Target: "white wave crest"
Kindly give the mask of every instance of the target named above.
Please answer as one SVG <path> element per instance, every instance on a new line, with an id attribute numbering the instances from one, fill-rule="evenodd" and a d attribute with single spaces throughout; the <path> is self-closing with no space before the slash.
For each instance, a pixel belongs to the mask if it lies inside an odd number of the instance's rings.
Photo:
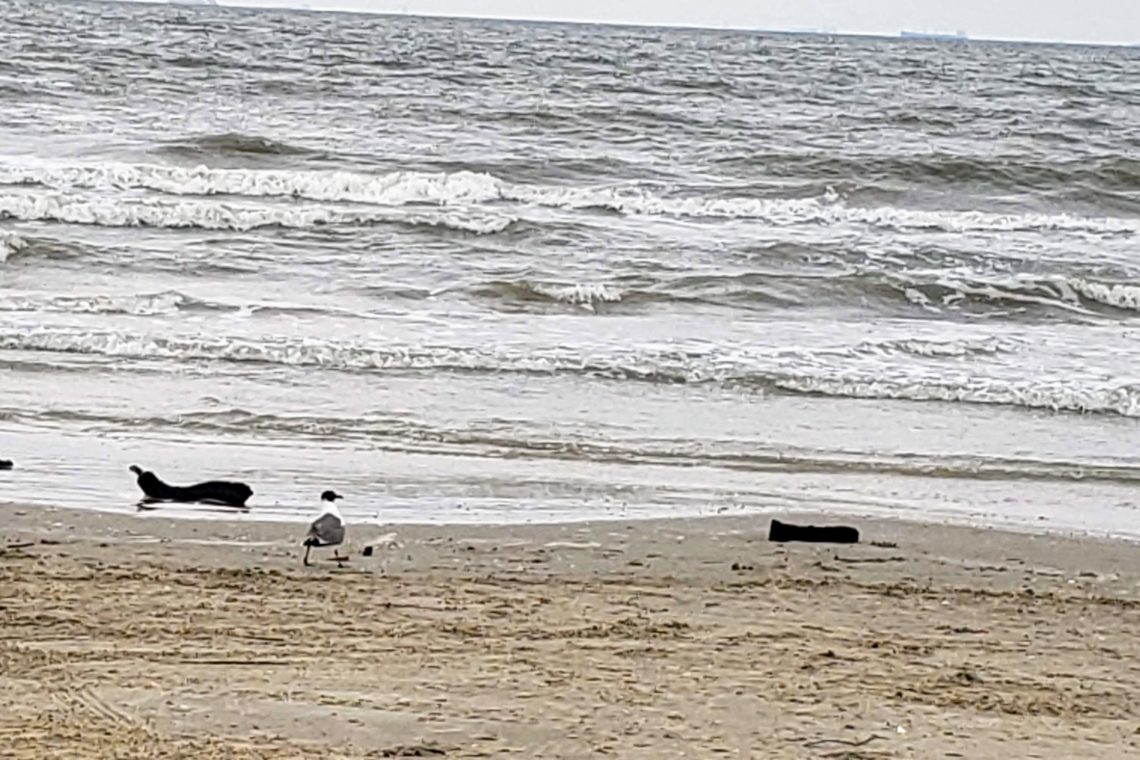
<path id="1" fill-rule="evenodd" d="M 1013 341 L 994 338 L 975 339 L 966 339 L 942 341 L 915 339 L 874 342 L 865 342 L 856 347 L 855 351 L 860 353 L 879 354 L 905 353 L 915 356 L 933 358 L 956 358 L 983 355 L 995 355 L 1003 353 L 1011 353 L 1017 350 L 1017 345 Z"/>
<path id="2" fill-rule="evenodd" d="M 586 355 L 572 348 L 525 349 L 427 346 L 373 346 L 357 343 L 270 337 L 254 340 L 221 337 L 132 335 L 118 331 L 0 328 L 0 350 L 80 353 L 117 358 L 246 362 L 352 371 L 427 370 L 527 373 L 574 373 L 666 383 L 725 383 L 729 385 L 840 397 L 995 404 L 1056 411 L 1115 414 L 1140 418 L 1140 384 L 1091 377 L 1079 380 L 1025 379 L 925 371 L 887 378 L 872 370 L 849 372 L 839 365 L 820 363 L 828 357 L 821 353 L 801 357 L 799 366 L 789 367 L 785 357 L 759 354 L 730 356 L 716 352 L 696 355 L 682 351 L 613 350 Z"/>
<path id="3" fill-rule="evenodd" d="M 389 223 L 438 226 L 481 234 L 499 232 L 510 226 L 516 219 L 500 214 L 483 211 L 466 214 L 462 211 L 406 213 L 364 208 L 339 208 L 316 205 L 253 205 L 204 200 L 134 200 L 76 196 L 55 193 L 43 194 L 22 193 L 0 196 L 0 217 L 29 221 L 49 221 L 110 227 L 196 228 L 202 229 L 244 231 L 265 227 L 308 228 L 329 225 L 359 225 Z"/>
<path id="4" fill-rule="evenodd" d="M 577 283 L 570 285 L 552 285 L 539 283 L 532 286 L 535 292 L 549 299 L 578 306 L 592 310 L 599 304 L 621 302 L 625 294 L 622 290 L 604 283 Z"/>
<path id="5" fill-rule="evenodd" d="M 447 211 L 427 213 L 416 213 L 403 216 L 393 216 L 389 219 L 400 223 L 421 226 L 439 227 L 483 235 L 499 233 L 506 230 L 517 221 L 516 217 L 494 212 L 484 212 L 468 210 L 461 212 L 451 212 Z"/>
<path id="6" fill-rule="evenodd" d="M 408 205 L 475 206 L 505 202 L 570 210 L 607 209 L 621 214 L 722 219 L 756 219 L 775 226 L 856 224 L 882 228 L 966 232 L 1057 231 L 1101 235 L 1140 234 L 1140 220 L 1114 217 L 1093 218 L 1061 214 L 1003 214 L 981 211 L 943 211 L 850 206 L 830 193 L 818 198 L 665 197 L 641 188 L 536 186 L 512 184 L 490 174 L 471 172 L 393 172 L 384 174 L 323 170 L 266 170 L 195 168 L 148 164 L 106 163 L 85 165 L 0 165 L 0 185 L 35 185 L 61 190 L 89 189 L 106 190 L 144 189 L 170 195 L 292 198 L 330 203 L 358 203 L 394 208 Z"/>
<path id="7" fill-rule="evenodd" d="M 969 232 L 1061 231 L 1100 234 L 1135 234 L 1140 231 L 1140 221 L 1120 218 L 1088 218 L 1062 214 L 998 214 L 980 211 L 935 211 L 885 207 L 858 207 L 825 198 L 786 199 L 710 198 L 665 198 L 613 190 L 567 191 L 513 188 L 504 190 L 503 197 L 565 208 L 605 208 L 625 214 L 656 215 L 703 218 L 756 219 L 776 226 L 858 224 L 882 228 Z"/>
<path id="8" fill-rule="evenodd" d="M 331 202 L 350 202 L 389 206 L 414 204 L 459 205 L 482 203 L 498 199 L 502 183 L 490 175 L 465 171 L 452 173 L 400 172 L 377 174 L 337 171 L 215 169 L 202 166 L 194 168 L 146 164 L 103 163 L 77 166 L 0 166 L 0 183 L 39 185 L 59 189 L 147 189 L 174 195 L 226 195 L 256 197 L 286 197 Z"/>
<path id="9" fill-rule="evenodd" d="M 1071 278 L 1067 280 L 1069 286 L 1087 300 L 1126 310 L 1140 311 L 1140 286 L 1122 283 L 1103 283 L 1081 278 Z"/>
<path id="10" fill-rule="evenodd" d="M 803 377 L 784 377 L 774 381 L 775 387 L 792 392 L 854 398 L 957 402 L 1006 405 L 1036 409 L 1088 413 L 1111 413 L 1129 417 L 1140 417 L 1140 385 L 1131 384 L 1093 387 L 1073 383 L 1051 382 L 1038 383 L 998 381 L 978 378 L 960 383 L 912 382 L 863 378 Z"/>
<path id="11" fill-rule="evenodd" d="M 411 346 L 375 347 L 353 343 L 266 337 L 256 341 L 224 337 L 212 338 L 189 336 L 162 337 L 133 335 L 116 331 L 76 331 L 55 329 L 0 332 L 0 349 L 48 351 L 99 355 L 119 358 L 195 360 L 221 360 L 349 370 L 419 369 L 496 370 L 546 372 L 581 365 L 581 359 L 554 352 L 547 354 L 517 353 L 469 348 L 440 348 Z"/>
<path id="12" fill-rule="evenodd" d="M 941 296 L 939 304 L 944 307 L 954 307 L 967 299 L 1028 304 L 1060 309 L 1086 315 L 1093 315 L 1090 302 L 1125 310 L 1140 311 L 1140 286 L 1124 283 L 1105 283 L 1081 277 L 1027 273 L 998 275 L 961 268 L 950 269 L 908 270 L 883 273 L 886 279 L 896 284 L 911 302 L 927 308 L 931 307 L 930 297 L 919 288 L 932 287 L 952 291 Z"/>
<path id="13" fill-rule="evenodd" d="M 0 301 L 0 311 L 17 312 L 54 312 L 100 314 L 118 314 L 142 316 L 174 315 L 187 300 L 182 294 L 175 292 L 160 293 L 134 296 L 55 296 L 45 297 L 23 296 L 9 296 Z"/>
<path id="14" fill-rule="evenodd" d="M 24 238 L 15 233 L 3 231 L 0 231 L 0 263 L 6 262 L 10 256 L 15 255 L 26 248 L 28 243 Z"/>

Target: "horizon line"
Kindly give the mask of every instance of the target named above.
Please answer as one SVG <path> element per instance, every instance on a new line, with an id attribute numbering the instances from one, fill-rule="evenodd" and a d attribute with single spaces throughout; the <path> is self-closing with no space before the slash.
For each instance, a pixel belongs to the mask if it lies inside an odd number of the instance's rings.
<path id="1" fill-rule="evenodd" d="M 902 34 L 916 31 L 904 28 L 894 32 L 872 32 L 814 29 L 782 29 L 733 25 L 724 26 L 680 23 L 507 16 L 336 8 L 316 8 L 299 5 L 249 5 L 240 1 L 216 0 L 214 5 L 175 2 L 171 0 L 68 0 L 72 2 L 106 2 L 132 4 L 173 6 L 182 9 L 230 8 L 234 9 L 325 14 L 347 14 L 384 17 L 542 24 L 687 31 L 710 31 L 755 34 L 836 37 L 893 40 L 907 42 L 933 42 L 958 44 L 983 43 L 1001 43 L 1025 45 L 1088 47 L 1134 48 L 1140 46 L 1140 42 L 1072 40 L 1032 38 L 978 36 L 954 37 L 952 33 L 917 32 L 934 36 L 926 39 L 906 39 Z M 939 39 L 939 35 L 946 35 L 947 39 Z"/>

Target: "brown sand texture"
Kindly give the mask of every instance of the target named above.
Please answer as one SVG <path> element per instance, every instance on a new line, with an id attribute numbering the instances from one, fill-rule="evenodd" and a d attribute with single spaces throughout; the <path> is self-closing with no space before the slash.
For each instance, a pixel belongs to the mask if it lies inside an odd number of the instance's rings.
<path id="1" fill-rule="evenodd" d="M 300 567 L 299 526 L 144 518 L 0 505 L 0 758 L 194 758 L 198 759 L 440 757 L 598 758 L 1140 758 L 1140 554 L 1132 544 L 860 520 L 867 542 L 856 546 L 774 545 L 766 541 L 767 517 L 528 527 L 353 527 L 350 566 Z M 391 532 L 369 559 L 359 554 L 363 542 Z"/>

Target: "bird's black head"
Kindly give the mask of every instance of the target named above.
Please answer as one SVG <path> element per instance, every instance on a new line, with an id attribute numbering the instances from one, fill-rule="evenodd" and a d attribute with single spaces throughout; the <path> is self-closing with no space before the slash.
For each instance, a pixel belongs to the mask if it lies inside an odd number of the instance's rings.
<path id="1" fill-rule="evenodd" d="M 140 476 L 143 474 L 143 470 L 139 466 L 135 465 L 131 465 L 129 468 L 131 472 L 135 474 Z"/>
<path id="2" fill-rule="evenodd" d="M 338 499 L 342 499 L 343 497 L 335 492 L 331 490 L 325 490 L 321 495 L 321 501 L 334 501 Z"/>

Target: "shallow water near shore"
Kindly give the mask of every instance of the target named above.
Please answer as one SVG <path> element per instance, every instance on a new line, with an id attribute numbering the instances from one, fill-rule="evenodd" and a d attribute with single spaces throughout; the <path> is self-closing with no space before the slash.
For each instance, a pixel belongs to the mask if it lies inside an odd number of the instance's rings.
<path id="1" fill-rule="evenodd" d="M 1133 444 L 1140 413 L 1140 258 L 1140 52 L 1126 49 L 790 36 L 88 3 L 15 3 L 0 22 L 0 456 L 18 463 L 0 478 L 0 500 L 128 511 L 139 494 L 126 467 L 137 463 L 175 484 L 230 477 L 253 485 L 253 517 L 304 519 L 324 487 L 344 492 L 353 519 L 404 522 L 540 522 L 812 510 L 1140 536 L 1140 459 Z"/>

